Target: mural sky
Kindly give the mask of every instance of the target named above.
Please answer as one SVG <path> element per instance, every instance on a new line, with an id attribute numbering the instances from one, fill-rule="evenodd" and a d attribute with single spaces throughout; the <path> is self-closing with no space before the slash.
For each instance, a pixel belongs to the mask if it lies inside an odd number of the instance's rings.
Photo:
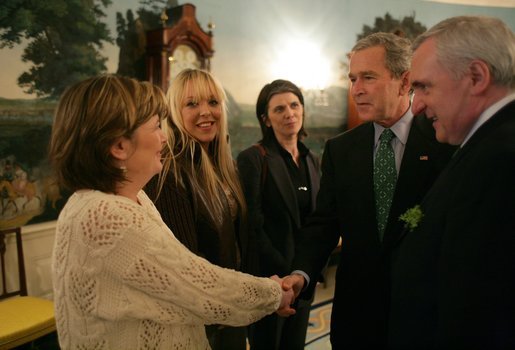
<path id="1" fill-rule="evenodd" d="M 387 12 L 397 19 L 415 14 L 415 20 L 420 22 L 428 28 L 444 18 L 459 15 L 487 15 L 499 17 L 515 30 L 515 0 L 501 1 L 506 7 L 473 6 L 451 4 L 421 0 L 327 0 L 315 2 L 311 0 L 192 0 L 178 2 L 182 4 L 188 2 L 196 5 L 198 21 L 205 30 L 210 20 L 216 25 L 214 32 L 215 55 L 212 61 L 212 71 L 239 103 L 253 104 L 260 89 L 265 83 L 277 78 L 287 78 L 308 89 L 345 85 L 341 77 L 346 74 L 341 65 L 364 25 L 373 26 L 376 17 L 383 17 Z M 36 97 L 24 93 L 16 82 L 18 76 L 30 67 L 21 61 L 21 54 L 26 42 L 11 49 L 5 48 L 0 51 L 0 98 L 23 99 Z M 106 22 L 110 25 L 112 37 L 116 37 L 115 12 L 125 13 L 129 9 L 136 10 L 139 6 L 139 0 L 113 0 L 113 4 L 109 7 Z M 118 64 L 118 46 L 105 44 L 104 54 L 109 58 L 108 65 L 109 72 L 115 72 Z"/>

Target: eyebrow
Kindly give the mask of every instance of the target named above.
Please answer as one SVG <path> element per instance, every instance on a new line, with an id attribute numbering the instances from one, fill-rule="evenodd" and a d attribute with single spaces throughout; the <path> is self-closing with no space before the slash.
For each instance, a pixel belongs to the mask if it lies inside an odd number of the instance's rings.
<path id="1" fill-rule="evenodd" d="M 427 84 L 426 84 L 420 81 L 416 80 L 412 82 L 411 83 L 411 87 L 414 88 L 419 88 L 424 87 L 429 85 Z"/>
<path id="2" fill-rule="evenodd" d="M 349 72 L 348 76 L 351 77 L 359 76 L 370 75 L 376 76 L 380 75 L 376 72 L 371 70 L 366 70 L 368 71 L 361 71 L 356 74 L 351 73 Z"/>

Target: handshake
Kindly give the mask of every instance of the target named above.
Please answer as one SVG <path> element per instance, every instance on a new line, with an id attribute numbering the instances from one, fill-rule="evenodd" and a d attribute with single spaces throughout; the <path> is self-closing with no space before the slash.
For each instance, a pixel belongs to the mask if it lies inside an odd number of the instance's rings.
<path id="1" fill-rule="evenodd" d="M 278 283 L 281 287 L 283 292 L 281 302 L 279 307 L 276 312 L 279 316 L 286 317 L 293 315 L 297 312 L 295 310 L 292 306 L 298 296 L 303 288 L 305 283 L 305 280 L 303 276 L 299 274 L 293 274 L 280 278 L 276 275 L 271 276 L 270 278 Z"/>

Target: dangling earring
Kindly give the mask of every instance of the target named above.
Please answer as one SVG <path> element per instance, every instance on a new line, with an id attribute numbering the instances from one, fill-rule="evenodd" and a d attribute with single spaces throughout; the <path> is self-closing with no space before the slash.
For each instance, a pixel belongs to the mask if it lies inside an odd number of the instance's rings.
<path id="1" fill-rule="evenodd" d="M 126 166 L 122 165 L 124 166 L 120 166 L 119 168 L 125 176 L 126 172 L 127 174 L 127 170 Z"/>

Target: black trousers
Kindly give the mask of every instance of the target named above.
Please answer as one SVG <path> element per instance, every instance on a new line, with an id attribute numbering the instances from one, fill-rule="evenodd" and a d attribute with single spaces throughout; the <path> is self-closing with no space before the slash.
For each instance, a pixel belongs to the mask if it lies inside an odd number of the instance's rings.
<path id="1" fill-rule="evenodd" d="M 300 350 L 304 349 L 307 330 L 312 299 L 308 301 L 299 299 L 296 310 L 296 314 L 287 318 L 281 317 L 274 313 L 251 325 L 249 332 L 249 341 L 251 350 Z"/>
<path id="2" fill-rule="evenodd" d="M 246 350 L 246 340 L 247 332 L 246 327 L 232 327 L 216 325 L 210 325 L 206 327 L 206 334 L 212 350 Z"/>

